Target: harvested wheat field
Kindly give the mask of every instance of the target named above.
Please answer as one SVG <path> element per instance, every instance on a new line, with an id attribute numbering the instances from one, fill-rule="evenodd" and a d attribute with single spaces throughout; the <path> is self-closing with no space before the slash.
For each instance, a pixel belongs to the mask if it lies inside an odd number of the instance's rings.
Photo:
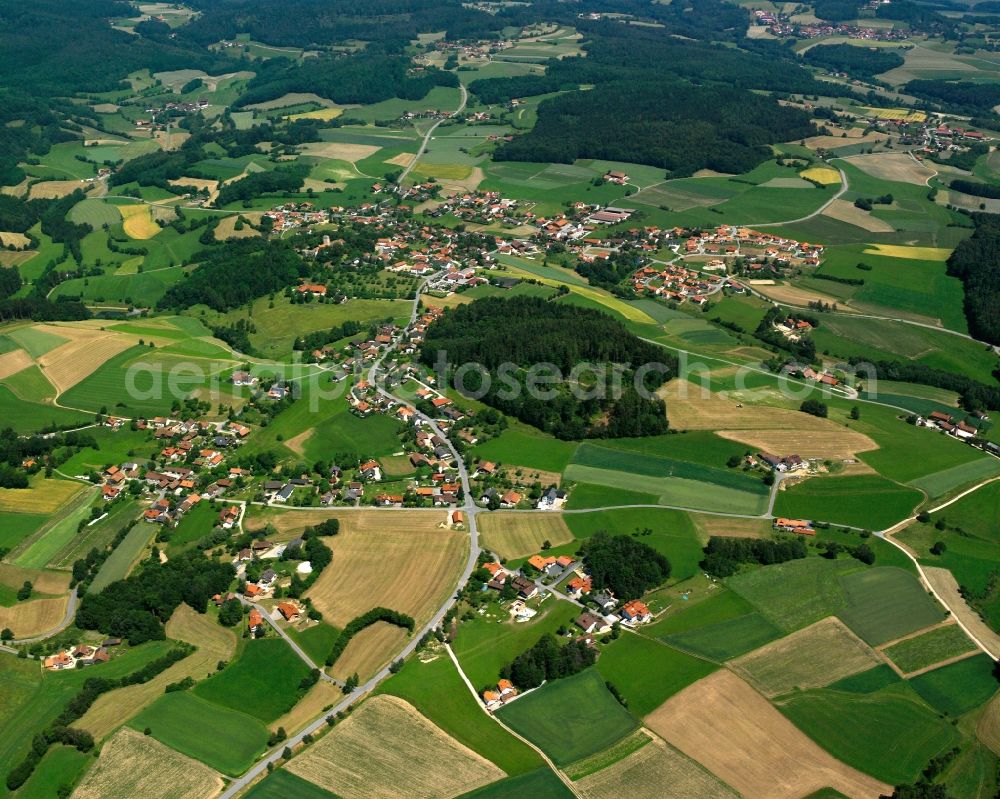
<path id="1" fill-rule="evenodd" d="M 692 518 L 698 530 L 701 540 L 707 542 L 708 538 L 715 536 L 751 538 L 767 538 L 772 536 L 772 525 L 770 521 L 765 519 L 747 519 L 691 513 Z"/>
<path id="2" fill-rule="evenodd" d="M 14 588 L 20 588 L 25 580 L 31 581 L 35 591 L 44 594 L 60 594 L 68 592 L 71 576 L 69 572 L 65 572 L 42 569 L 32 569 L 19 567 L 5 562 L 0 562 L 0 583 Z"/>
<path id="3" fill-rule="evenodd" d="M 840 460 L 854 458 L 858 453 L 878 449 L 877 444 L 871 439 L 863 434 L 844 428 L 829 430 L 811 430 L 807 427 L 799 430 L 771 430 L 754 433 L 742 430 L 721 430 L 716 432 L 720 437 L 740 442 L 760 450 L 784 454 L 796 453 L 805 458 Z M 852 473 L 872 473 L 874 470 L 864 464 L 852 464 Z"/>
<path id="4" fill-rule="evenodd" d="M 608 767 L 585 777 L 574 783 L 584 799 L 620 799 L 624 796 L 634 799 L 659 799 L 666 795 L 664 788 L 668 786 L 670 799 L 738 799 L 739 794 L 700 765 L 654 736 L 650 742 L 637 751 Z"/>
<path id="5" fill-rule="evenodd" d="M 362 683 L 374 675 L 390 662 L 394 654 L 402 649 L 409 636 L 407 629 L 384 622 L 378 622 L 358 633 L 350 642 L 338 660 L 329 671 L 332 676 L 338 679 L 345 680 L 353 674 L 358 674 Z"/>
<path id="6" fill-rule="evenodd" d="M 16 638 L 25 638 L 39 635 L 47 632 L 58 626 L 65 616 L 68 602 L 68 596 L 40 599 L 19 602 L 13 607 L 0 606 L 0 628 L 10 628 Z"/>
<path id="7" fill-rule="evenodd" d="M 285 510 L 267 513 L 261 516 L 250 514 L 243 524 L 250 530 L 259 529 L 270 523 L 278 530 L 277 540 L 289 540 L 299 534 L 307 527 L 316 525 L 330 518 L 336 518 L 340 521 L 340 533 L 367 534 L 392 529 L 417 533 L 439 532 L 445 523 L 447 514 L 445 508 L 421 510 L 411 509 L 388 513 L 384 510 L 373 509 L 347 510 Z"/>
<path id="8" fill-rule="evenodd" d="M 996 754 L 1000 755 L 1000 696 L 995 696 L 986 707 L 977 725 L 976 732 L 978 739 Z"/>
<path id="9" fill-rule="evenodd" d="M 161 229 L 152 219 L 149 206 L 142 204 L 130 204 L 118 206 L 124 220 L 123 225 L 124 232 L 133 239 L 144 240 L 154 237 Z"/>
<path id="10" fill-rule="evenodd" d="M 528 556 L 539 552 L 543 543 L 548 540 L 553 547 L 571 542 L 574 537 L 560 513 L 523 513 L 498 511 L 493 513 L 479 515 L 478 521 L 483 547 L 492 551 L 502 559 L 512 559 Z"/>
<path id="11" fill-rule="evenodd" d="M 221 791 L 224 782 L 217 773 L 201 763 L 181 754 L 152 738 L 127 728 L 119 731 L 102 749 L 99 757 L 72 795 L 73 799 L 109 799 L 113 797 L 142 797 L 146 799 L 208 799 Z"/>
<path id="12" fill-rule="evenodd" d="M 4 247 L 13 246 L 17 248 L 22 248 L 30 244 L 30 240 L 24 233 L 8 232 L 0 232 L 0 244 Z"/>
<path id="13" fill-rule="evenodd" d="M 770 285 L 754 283 L 754 290 L 775 302 L 801 306 L 807 306 L 811 302 L 822 302 L 832 304 L 838 304 L 838 309 L 843 312 L 852 312 L 851 308 L 845 305 L 844 301 L 833 296 L 819 292 L 785 284 L 778 284 Z"/>
<path id="14" fill-rule="evenodd" d="M 646 718 L 646 725 L 682 752 L 700 763 L 748 799 L 797 799 L 830 786 L 853 799 L 871 799 L 891 793 L 892 788 L 838 761 L 822 749 L 776 710 L 768 701 L 732 672 L 722 669 L 703 679 L 671 698 Z"/>
<path id="15" fill-rule="evenodd" d="M 838 170 L 827 167 L 811 167 L 798 174 L 805 179 L 815 181 L 824 185 L 830 185 L 840 183 L 841 178 Z"/>
<path id="16" fill-rule="evenodd" d="M 76 481 L 56 479 L 35 479 L 30 488 L 22 489 L 0 488 L 0 512 L 10 512 L 53 515 L 58 510 L 78 495 L 84 488 L 84 484 Z"/>
<path id="17" fill-rule="evenodd" d="M 955 617 L 963 624 L 967 631 L 985 647 L 992 656 L 996 657 L 1000 656 L 1000 635 L 987 626 L 977 612 L 970 607 L 962 596 L 957 582 L 951 571 L 946 568 L 923 566 L 924 577 L 941 599 L 946 608 L 950 608 Z"/>
<path id="18" fill-rule="evenodd" d="M 303 144 L 300 148 L 302 154 L 328 159 L 334 159 L 346 161 L 353 163 L 364 159 L 378 152 L 381 148 L 375 145 L 354 144 L 338 142 L 318 142 Z"/>
<path id="19" fill-rule="evenodd" d="M 308 593 L 317 608 L 332 625 L 342 628 L 354 618 L 380 605 L 413 616 L 419 626 L 425 622 L 454 588 L 463 567 L 468 549 L 468 536 L 463 533 L 437 527 L 443 520 L 443 513 L 417 514 L 423 529 L 412 527 L 407 520 L 412 514 L 371 511 L 382 518 L 375 520 L 364 519 L 362 524 L 345 524 L 346 520 L 341 517 L 341 531 L 337 536 L 324 539 L 333 552 L 334 567 L 323 571 Z"/>
<path id="20" fill-rule="evenodd" d="M 235 229 L 239 220 L 239 216 L 229 216 L 222 219 L 215 229 L 214 234 L 216 241 L 224 241 L 230 239 L 245 238 L 259 236 L 262 234 L 250 225 L 244 222 L 239 230 Z M 251 215 L 245 215 L 249 220 Z"/>
<path id="21" fill-rule="evenodd" d="M 90 184 L 79 180 L 66 180 L 64 181 L 44 181 L 32 185 L 29 190 L 28 199 L 58 199 L 73 193 L 79 189 L 86 190 Z"/>
<path id="22" fill-rule="evenodd" d="M 275 731 L 282 726 L 290 736 L 307 724 L 315 719 L 326 709 L 333 706 L 343 699 L 343 694 L 340 688 L 328 682 L 320 680 L 309 691 L 293 708 L 270 725 L 271 731 Z"/>
<path id="23" fill-rule="evenodd" d="M 119 333 L 86 327 L 74 326 L 38 325 L 37 330 L 70 339 L 67 343 L 54 348 L 40 357 L 38 363 L 45 375 L 61 394 L 86 378 L 108 360 L 136 343 L 136 339 Z"/>
<path id="24" fill-rule="evenodd" d="M 17 349 L 6 353 L 0 354 L 0 379 L 6 378 L 23 370 L 33 365 L 33 361 L 30 355 L 24 350 Z"/>
<path id="25" fill-rule="evenodd" d="M 187 131 L 173 129 L 175 130 L 168 131 L 154 131 L 152 135 L 153 140 L 165 151 L 174 151 L 178 149 L 189 139 L 191 134 Z"/>
<path id="26" fill-rule="evenodd" d="M 850 224 L 872 233 L 891 233 L 895 230 L 890 224 L 879 218 L 873 216 L 868 212 L 856 207 L 852 202 L 836 199 L 825 208 L 822 215 L 826 217 Z"/>
<path id="27" fill-rule="evenodd" d="M 875 154 L 849 156 L 844 159 L 867 174 L 879 179 L 902 182 L 920 186 L 927 185 L 927 181 L 934 176 L 935 172 L 905 153 L 879 153 Z"/>
<path id="28" fill-rule="evenodd" d="M 349 717 L 302 754 L 289 762 L 288 770 L 346 799 L 394 799 L 400 795 L 400 779 L 404 774 L 408 799 L 450 799 L 507 776 L 501 769 L 459 743 L 434 725 L 403 700 L 393 696 L 381 695 L 367 701 Z"/>
<path id="29" fill-rule="evenodd" d="M 868 436 L 824 419 L 786 408 L 779 408 L 752 402 L 756 395 L 751 392 L 731 392 L 732 398 L 716 393 L 705 395 L 701 388 L 682 380 L 672 380 L 657 392 L 665 400 L 671 428 L 682 430 L 713 430 L 721 437 L 781 455 L 796 453 L 804 457 L 839 459 L 850 458 L 858 453 L 876 449 L 878 445 Z"/>
<path id="30" fill-rule="evenodd" d="M 837 618 L 829 617 L 779 640 L 744 655 L 729 662 L 728 666 L 766 696 L 772 698 L 798 689 L 805 690 L 823 686 L 882 664 L 883 660 Z"/>
<path id="31" fill-rule="evenodd" d="M 946 261 L 952 252 L 951 248 L 886 244 L 871 244 L 862 253 L 889 257 L 893 257 L 920 260 L 931 260 Z"/>
<path id="32" fill-rule="evenodd" d="M 810 150 L 825 149 L 829 150 L 851 145 L 866 144 L 874 144 L 884 142 L 889 138 L 886 134 L 870 133 L 862 136 L 863 128 L 853 128 L 846 131 L 848 137 L 844 138 L 840 134 L 815 136 L 806 139 L 805 144 Z"/>
<path id="33" fill-rule="evenodd" d="M 408 167 L 415 157 L 415 153 L 400 153 L 384 162 L 387 163 L 403 167 Z"/>
<path id="34" fill-rule="evenodd" d="M 166 624 L 166 633 L 168 638 L 189 643 L 197 647 L 196 651 L 145 683 L 133 685 L 103 694 L 94 703 L 76 725 L 92 734 L 96 740 L 101 740 L 161 695 L 168 684 L 178 682 L 189 676 L 198 681 L 215 673 L 219 660 L 229 660 L 235 651 L 236 637 L 232 630 L 223 627 L 210 615 L 197 613 L 186 604 L 181 604 Z"/>

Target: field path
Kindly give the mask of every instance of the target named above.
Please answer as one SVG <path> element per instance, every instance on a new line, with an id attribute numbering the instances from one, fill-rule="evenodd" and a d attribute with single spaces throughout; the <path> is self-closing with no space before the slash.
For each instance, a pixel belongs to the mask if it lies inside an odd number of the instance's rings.
<path id="1" fill-rule="evenodd" d="M 465 108 L 468 98 L 468 94 L 465 86 L 460 83 L 459 87 L 461 94 L 461 101 L 456 111 L 452 112 L 451 117 L 445 117 L 439 120 L 428 129 L 415 156 L 405 168 L 397 180 L 397 185 L 402 185 L 412 170 L 426 150 L 433 134 L 439 125 L 445 120 L 461 113 Z M 419 290 L 416 295 L 419 296 Z"/>
<path id="2" fill-rule="evenodd" d="M 849 183 L 846 173 L 839 167 L 837 167 L 841 181 L 840 189 L 830 199 L 817 209 L 807 215 L 794 219 L 771 222 L 766 222 L 749 224 L 745 223 L 729 223 L 737 227 L 751 227 L 755 228 L 788 225 L 807 221 L 821 214 L 835 201 L 839 199 L 849 188 Z"/>
<path id="3" fill-rule="evenodd" d="M 444 646 L 463 681 L 473 696 L 478 707 L 488 716 L 508 733 L 524 743 L 537 753 L 566 786 L 569 791 L 576 797 L 582 797 L 573 782 L 562 772 L 557 768 L 544 751 L 509 727 L 493 714 L 489 712 L 483 704 L 475 688 L 465 673 L 449 644 L 445 642 Z"/>

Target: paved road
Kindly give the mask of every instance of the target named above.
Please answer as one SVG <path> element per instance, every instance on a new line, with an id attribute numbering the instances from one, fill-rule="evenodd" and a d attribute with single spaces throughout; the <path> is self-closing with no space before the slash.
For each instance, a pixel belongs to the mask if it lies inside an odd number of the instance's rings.
<path id="1" fill-rule="evenodd" d="M 821 214 L 834 202 L 838 199 L 849 189 L 849 185 L 847 176 L 843 169 L 837 167 L 841 181 L 841 186 L 834 196 L 820 207 L 809 214 L 795 219 L 770 222 L 739 223 L 733 222 L 727 224 L 736 227 L 764 227 L 788 225 L 807 221 Z"/>
<path id="2" fill-rule="evenodd" d="M 458 672 L 461 679 L 473 696 L 478 707 L 496 723 L 510 734 L 521 741 L 536 752 L 576 798 L 581 796 L 573 782 L 554 764 L 544 751 L 501 721 L 483 705 L 476 690 L 462 668 L 460 663 L 450 646 L 446 643 L 444 647 Z"/>
<path id="3" fill-rule="evenodd" d="M 10 642 L 11 645 L 25 645 L 39 642 L 51 637 L 65 630 L 72 622 L 75 615 L 78 603 L 78 590 L 75 586 L 71 591 L 68 599 L 66 611 L 62 620 L 57 626 L 39 635 L 28 638 L 19 639 L 15 639 Z"/>
<path id="4" fill-rule="evenodd" d="M 466 525 L 470 535 L 470 546 L 467 561 L 452 593 L 428 622 L 414 634 L 393 660 L 404 659 L 414 651 L 422 638 L 440 625 L 444 617 L 456 601 L 458 588 L 466 583 L 475 567 L 480 552 L 476 516 L 480 509 L 474 503 L 467 469 L 464 461 L 448 438 L 433 420 L 418 411 L 416 417 L 443 439 L 454 457 L 460 476 L 465 498 L 463 507 L 466 517 Z M 269 763 L 277 765 L 286 746 L 293 748 L 301 743 L 306 735 L 315 733 L 326 724 L 326 718 L 351 706 L 373 691 L 380 683 L 392 674 L 387 666 L 347 696 L 339 703 L 294 735 L 274 748 L 245 773 L 231 782 L 218 799 L 231 799 L 266 771 Z M 382 395 L 401 403 L 410 404 L 395 396 L 382 386 L 379 379 L 379 372 L 385 360 L 397 347 L 398 339 L 389 346 L 372 366 L 368 374 L 368 380 Z M 419 312 L 419 296 L 430 277 L 420 285 L 415 295 L 410 320 L 415 321 Z M 301 653 L 307 662 L 311 662 Z"/>
<path id="5" fill-rule="evenodd" d="M 397 185 L 402 185 L 425 151 L 433 134 L 437 128 L 442 122 L 451 117 L 446 117 L 437 121 L 426 133 L 417 153 L 400 175 L 397 181 Z M 452 117 L 461 113 L 465 108 L 468 98 L 468 94 L 466 88 L 460 84 L 461 100 L 459 107 L 452 113 Z"/>

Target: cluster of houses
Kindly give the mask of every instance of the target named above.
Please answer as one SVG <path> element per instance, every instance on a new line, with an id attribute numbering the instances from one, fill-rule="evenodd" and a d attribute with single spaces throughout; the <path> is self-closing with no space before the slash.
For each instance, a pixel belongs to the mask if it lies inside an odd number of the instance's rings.
<path id="1" fill-rule="evenodd" d="M 538 230 L 538 235 L 545 239 L 558 242 L 577 241 L 585 238 L 599 226 L 623 224 L 635 213 L 634 209 L 628 209 L 611 206 L 589 205 L 579 202 L 572 205 L 567 213 L 548 217 L 537 217 L 534 222 Z"/>
<path id="2" fill-rule="evenodd" d="M 63 650 L 52 655 L 45 657 L 42 663 L 44 669 L 52 671 L 58 671 L 89 666 L 108 662 L 112 658 L 108 650 L 121 645 L 121 640 L 117 638 L 111 638 L 98 645 L 92 645 L 81 643 L 69 649 Z"/>
<path id="3" fill-rule="evenodd" d="M 280 205 L 263 213 L 263 218 L 269 219 L 272 224 L 272 231 L 279 234 L 286 231 L 311 225 L 328 223 L 330 219 L 330 212 L 323 209 L 318 209 L 310 202 L 293 202 Z"/>
<path id="4" fill-rule="evenodd" d="M 155 493 L 158 497 L 144 513 L 144 520 L 165 525 L 176 521 L 203 499 L 217 499 L 233 488 L 238 480 L 249 475 L 239 468 L 230 469 L 228 476 L 220 477 L 201 489 L 197 488 L 201 471 L 213 471 L 224 465 L 226 453 L 243 442 L 251 429 L 233 421 L 220 423 L 180 422 L 160 417 L 151 421 L 141 420 L 140 428 L 155 429 L 157 438 L 170 438 L 170 443 L 158 453 L 162 465 L 155 469 L 143 469 L 135 461 L 107 466 L 100 474 L 103 500 L 113 502 L 134 482 L 142 482 L 145 491 Z"/>
<path id="5" fill-rule="evenodd" d="M 725 278 L 719 278 L 696 271 L 679 264 L 658 265 L 657 267 L 647 266 L 638 269 L 631 277 L 632 288 L 638 295 L 650 295 L 679 303 L 689 301 L 696 305 L 701 305 L 708 301 L 708 297 L 722 289 L 726 282 Z"/>
<path id="6" fill-rule="evenodd" d="M 824 38 L 832 36 L 845 37 L 853 40 L 878 41 L 906 41 L 914 32 L 911 28 L 894 28 L 868 27 L 842 23 L 820 22 L 805 24 L 794 23 L 788 15 L 766 10 L 754 10 L 755 24 L 764 27 L 773 37 L 805 39 Z"/>
<path id="7" fill-rule="evenodd" d="M 671 232 L 673 236 L 684 239 L 683 254 L 688 255 L 715 255 L 745 258 L 750 272 L 759 271 L 765 266 L 818 266 L 825 248 L 821 245 L 803 242 L 773 233 L 763 232 L 740 226 L 723 225 L 711 230 L 696 230 L 676 229 Z"/>
<path id="8" fill-rule="evenodd" d="M 798 377 L 831 387 L 837 387 L 843 384 L 841 380 L 827 371 L 818 371 L 809 366 L 793 362 L 788 362 L 782 366 L 781 372 Z"/>
<path id="9" fill-rule="evenodd" d="M 454 195 L 446 200 L 432 212 L 432 216 L 439 216 L 446 213 L 469 222 L 480 223 L 499 223 L 518 224 L 524 217 L 517 213 L 520 205 L 517 200 L 501 197 L 497 191 L 474 191 Z"/>

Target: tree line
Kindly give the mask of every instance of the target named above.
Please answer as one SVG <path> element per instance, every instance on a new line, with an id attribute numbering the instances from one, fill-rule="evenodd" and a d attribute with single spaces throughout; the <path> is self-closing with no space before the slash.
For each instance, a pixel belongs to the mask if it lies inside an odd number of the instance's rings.
<path id="1" fill-rule="evenodd" d="M 22 761 L 7 774 L 6 783 L 8 790 L 15 791 L 24 784 L 52 745 L 57 743 L 74 747 L 83 752 L 92 751 L 94 744 L 93 738 L 87 731 L 70 726 L 79 720 L 102 694 L 118 688 L 145 683 L 194 652 L 196 648 L 186 643 L 179 643 L 171 651 L 131 673 L 119 678 L 92 677 L 85 680 L 81 689 L 66 704 L 61 712 L 46 729 L 34 736 L 30 749 Z"/>
<path id="2" fill-rule="evenodd" d="M 712 536 L 704 549 L 705 557 L 700 564 L 701 568 L 715 577 L 725 577 L 733 575 L 745 564 L 770 565 L 807 557 L 807 545 L 800 539 L 775 540 Z"/>
<path id="3" fill-rule="evenodd" d="M 964 286 L 964 309 L 971 335 L 992 344 L 1000 344 L 1000 216 L 989 214 L 973 214 L 975 229 L 972 236 L 961 241 L 947 260 L 947 274 L 960 278 Z M 990 408 L 1000 407 L 991 403 Z"/>
<path id="4" fill-rule="evenodd" d="M 529 649 L 519 655 L 501 669 L 500 676 L 511 681 L 520 690 L 527 690 L 538 687 L 544 682 L 571 676 L 596 663 L 597 651 L 579 639 L 561 645 L 552 633 L 546 633 Z"/>

